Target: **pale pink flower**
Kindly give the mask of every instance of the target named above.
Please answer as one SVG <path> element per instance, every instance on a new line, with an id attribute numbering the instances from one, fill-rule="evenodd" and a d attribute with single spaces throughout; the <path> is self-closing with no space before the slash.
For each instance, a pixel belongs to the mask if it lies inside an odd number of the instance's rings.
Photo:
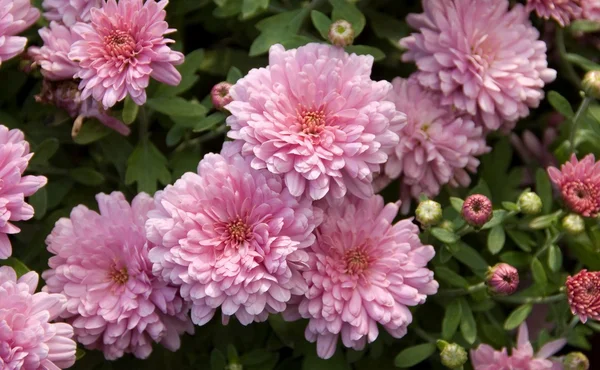
<path id="1" fill-rule="evenodd" d="M 600 272 L 589 272 L 584 269 L 575 275 L 567 277 L 566 285 L 568 298 L 572 313 L 579 316 L 580 320 L 584 323 L 589 319 L 600 321 Z"/>
<path id="2" fill-rule="evenodd" d="M 229 90 L 234 101 L 225 107 L 233 114 L 226 120 L 230 128 L 229 137 L 243 142 L 242 155 L 252 157 L 252 167 L 256 169 L 267 168 L 270 172 L 282 175 L 289 190 L 295 197 L 307 193 L 314 201 L 327 196 L 334 199 L 343 197 L 347 191 L 362 198 L 368 198 L 374 193 L 371 184 L 374 174 L 387 159 L 387 150 L 398 142 L 398 136 L 389 130 L 390 123 L 403 117 L 394 109 L 394 104 L 386 99 L 392 85 L 385 81 L 374 82 L 370 77 L 373 57 L 346 54 L 343 49 L 329 45 L 312 43 L 296 49 L 285 50 L 281 45 L 273 45 L 270 50 L 268 67 L 252 70 Z"/>
<path id="3" fill-rule="evenodd" d="M 73 31 L 79 34 L 83 39 L 74 43 L 68 55 L 71 60 L 79 62 L 80 70 L 76 76 L 81 79 L 80 87 L 83 99 L 93 96 L 95 100 L 101 101 L 106 110 L 129 95 L 136 104 L 143 105 L 146 100 L 146 88 L 151 77 L 165 84 L 178 85 L 182 77 L 174 66 L 183 63 L 184 58 L 182 53 L 174 51 L 167 45 L 174 41 L 163 36 L 177 30 L 169 28 L 165 21 L 167 0 L 156 1 L 152 0 L 119 0 L 108 0 L 101 8 L 91 8 L 91 23 L 79 22 L 73 26 Z"/>
<path id="4" fill-rule="evenodd" d="M 600 21 L 600 0 L 583 0 L 582 4 L 583 12 L 583 17 L 586 19 L 596 21 Z"/>
<path id="5" fill-rule="evenodd" d="M 42 6 L 46 11 L 43 16 L 50 21 L 58 21 L 70 27 L 71 26 L 78 22 L 89 22 L 91 18 L 91 8 L 101 8 L 104 0 L 43 0 Z"/>
<path id="6" fill-rule="evenodd" d="M 531 24 L 525 9 L 520 3 L 509 9 L 509 0 L 423 0 L 424 13 L 408 15 L 408 24 L 420 31 L 402 39 L 399 43 L 407 50 L 401 58 L 405 61 L 415 61 L 418 68 L 417 78 L 423 86 L 442 93 L 442 104 L 472 115 L 489 130 L 511 129 L 519 118 L 527 116 L 530 108 L 537 107 L 544 96 L 543 86 L 556 78 L 556 72 L 548 67 L 545 43 L 539 39 L 539 32 Z"/>
<path id="7" fill-rule="evenodd" d="M 595 158 L 593 154 L 589 154 L 580 161 L 578 161 L 574 153 L 570 160 L 562 165 L 560 171 L 554 167 L 548 167 L 547 171 L 550 178 L 559 189 L 565 203 L 570 210 L 585 217 L 596 217 L 600 212 L 600 161 L 595 163 Z"/>
<path id="8" fill-rule="evenodd" d="M 534 353 L 533 348 L 529 340 L 527 325 L 524 322 L 519 328 L 517 339 L 517 347 L 512 350 L 510 357 L 504 347 L 501 351 L 497 351 L 487 344 L 481 344 L 475 349 L 471 351 L 471 359 L 474 370 L 562 370 L 564 366 L 558 361 L 547 359 L 562 349 L 566 343 L 566 339 L 558 339 L 545 344 L 537 353 Z"/>
<path id="9" fill-rule="evenodd" d="M 72 46 L 75 41 L 81 40 L 81 37 L 71 29 L 57 22 L 51 22 L 49 26 L 42 28 L 38 31 L 44 43 L 42 47 L 31 46 L 28 50 L 28 54 L 35 64 L 41 68 L 41 72 L 45 79 L 55 81 L 73 79 L 79 70 L 79 64 L 69 59 L 68 54 Z"/>
<path id="10" fill-rule="evenodd" d="M 582 13 L 582 5 L 591 0 L 527 0 L 526 10 L 529 12 L 535 11 L 538 16 L 539 17 L 547 20 L 551 18 L 558 22 L 560 26 L 564 27 L 570 24 L 571 20 L 581 19 Z"/>
<path id="11" fill-rule="evenodd" d="M 151 354 L 153 342 L 158 342 L 174 352 L 180 347 L 180 335 L 186 332 L 193 333 L 193 326 L 187 317 L 188 307 L 179 296 L 177 288 L 161 281 L 152 274 L 152 265 L 147 255 L 153 246 L 146 238 L 144 227 L 148 212 L 154 207 L 153 199 L 145 193 L 138 194 L 130 206 L 122 193 L 116 192 L 109 195 L 97 194 L 99 214 L 82 205 L 74 207 L 69 218 L 63 218 L 58 221 L 46 241 L 49 251 L 54 255 L 49 260 L 50 270 L 45 271 L 42 276 L 47 284 L 45 291 L 64 294 L 67 298 L 66 310 L 61 316 L 74 326 L 76 340 L 88 348 L 102 350 L 107 359 L 114 360 L 129 352 L 140 358 L 146 358 Z"/>
<path id="12" fill-rule="evenodd" d="M 400 138 L 399 144 L 394 147 L 385 166 L 385 175 L 392 179 L 401 176 L 401 183 L 405 185 L 413 198 L 418 199 L 421 193 L 433 198 L 439 194 L 441 186 L 449 183 L 454 186 L 468 186 L 471 180 L 467 171 L 475 172 L 479 164 L 478 156 L 490 151 L 486 145 L 482 127 L 477 127 L 468 115 L 458 114 L 447 107 L 440 106 L 440 96 L 421 87 L 414 76 L 408 79 L 396 78 L 392 83 L 394 88 L 389 97 L 395 104 L 398 111 L 406 114 L 407 119 L 395 123 L 390 127 Z"/>
<path id="13" fill-rule="evenodd" d="M 15 36 L 32 25 L 39 18 L 40 14 L 39 10 L 32 6 L 29 0 L 0 0 L 0 65 L 5 61 L 19 54 L 24 51 L 27 41 L 26 37 Z"/>
<path id="14" fill-rule="evenodd" d="M 317 344 L 318 356 L 329 359 L 335 353 L 337 341 L 340 336 L 344 345 L 359 350 L 368 342 L 373 342 L 378 336 L 378 323 L 395 338 L 401 338 L 406 334 L 408 325 L 412 322 L 412 315 L 408 307 L 423 304 L 428 296 L 437 293 L 438 284 L 433 278 L 433 272 L 427 268 L 427 264 L 435 255 L 434 247 L 420 243 L 419 228 L 409 219 L 393 223 L 400 207 L 396 202 L 385 205 L 382 196 L 376 195 L 364 201 L 353 196 L 344 198 L 340 205 L 330 206 L 325 209 L 324 221 L 318 228 L 316 242 L 311 246 L 308 269 L 303 274 L 309 286 L 308 290 L 298 303 L 298 308 L 285 313 L 288 320 L 300 316 L 309 320 L 305 333 L 306 339 Z"/>
<path id="15" fill-rule="evenodd" d="M 22 176 L 33 154 L 30 150 L 29 143 L 25 140 L 23 132 L 17 129 L 9 130 L 6 126 L 0 125 L 0 242 L 0 259 L 5 259 L 11 256 L 12 252 L 11 244 L 7 234 L 15 234 L 21 231 L 10 221 L 22 221 L 31 219 L 35 213 L 32 206 L 25 202 L 25 198 L 32 195 L 48 182 L 45 176 Z"/>
<path id="16" fill-rule="evenodd" d="M 191 314 L 193 322 L 200 326 L 209 321 L 219 306 L 225 323 L 234 315 L 243 325 L 266 320 L 268 314 L 282 312 L 293 294 L 303 294 L 308 288 L 298 269 L 305 265 L 308 256 L 305 250 L 314 240 L 313 230 L 320 219 L 321 212 L 314 210 L 308 198 L 298 199 L 290 194 L 281 178 L 265 170 L 253 170 L 248 161 L 232 150 L 235 145 L 224 147 L 223 155 L 208 153 L 199 164 L 197 173 L 187 173 L 173 185 L 155 195 L 156 209 L 150 212 L 146 228 L 148 238 L 159 246 L 150 252 L 154 273 L 171 283 L 181 286 L 181 295 L 193 304 Z"/>
<path id="17" fill-rule="evenodd" d="M 64 309 L 66 301 L 65 297 L 59 294 L 35 293 L 39 278 L 36 272 L 29 272 L 18 278 L 14 270 L 7 266 L 1 266 L 0 271 L 0 369 L 7 370 L 57 370 L 69 368 L 75 363 L 76 343 L 72 340 L 73 332 L 71 325 L 64 323 L 49 323 L 58 317 Z"/>

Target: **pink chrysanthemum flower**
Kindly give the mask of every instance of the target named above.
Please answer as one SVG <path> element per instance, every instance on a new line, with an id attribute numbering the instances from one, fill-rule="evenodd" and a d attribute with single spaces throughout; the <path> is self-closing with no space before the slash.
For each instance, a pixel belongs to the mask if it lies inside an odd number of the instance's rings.
<path id="1" fill-rule="evenodd" d="M 73 79 L 79 70 L 79 64 L 69 59 L 68 54 L 74 42 L 81 40 L 81 37 L 71 29 L 57 22 L 51 22 L 49 26 L 42 28 L 38 31 L 44 43 L 42 47 L 31 46 L 28 50 L 28 54 L 35 64 L 40 66 L 42 75 L 47 79 L 52 81 L 69 80 Z"/>
<path id="2" fill-rule="evenodd" d="M 10 221 L 22 221 L 31 219 L 35 213 L 32 206 L 25 202 L 25 198 L 32 195 L 47 183 L 47 179 L 43 176 L 22 176 L 33 154 L 30 152 L 29 143 L 25 141 L 23 132 L 17 129 L 9 130 L 6 126 L 0 125 L 0 156 L 1 160 L 0 167 L 0 259 L 5 259 L 11 256 L 12 252 L 11 244 L 7 234 L 15 234 L 21 231 Z"/>
<path id="3" fill-rule="evenodd" d="M 439 194 L 442 185 L 449 183 L 453 186 L 468 186 L 471 181 L 467 171 L 475 172 L 480 162 L 476 157 L 490 151 L 486 145 L 482 127 L 477 126 L 467 115 L 459 115 L 447 108 L 440 106 L 438 95 L 421 87 L 415 77 L 407 79 L 397 78 L 392 82 L 393 88 L 390 99 L 395 103 L 397 110 L 406 114 L 407 120 L 396 123 L 390 127 L 400 138 L 400 142 L 393 150 L 385 166 L 385 174 L 392 179 L 402 175 L 401 183 L 408 186 L 411 196 L 417 200 L 422 193 L 432 198 Z"/>
<path id="4" fill-rule="evenodd" d="M 36 272 L 29 272 L 18 278 L 12 267 L 4 266 L 0 268 L 0 369 L 7 370 L 33 370 L 48 369 L 57 370 L 69 368 L 75 363 L 76 343 L 72 340 L 73 334 L 73 329 L 68 323 L 49 323 L 60 315 L 65 306 L 66 298 L 59 294 L 35 293 L 39 278 Z"/>
<path id="5" fill-rule="evenodd" d="M 382 196 L 376 195 L 364 201 L 355 197 L 346 197 L 340 205 L 331 206 L 325 210 L 324 220 L 317 230 L 317 238 L 310 250 L 309 268 L 302 274 L 310 286 L 307 292 L 301 299 L 297 309 L 287 313 L 287 319 L 293 319 L 297 314 L 310 320 L 305 332 L 306 339 L 317 344 L 318 355 L 323 358 L 329 358 L 335 353 L 337 340 L 340 335 L 344 346 L 359 350 L 378 337 L 378 323 L 397 339 L 406 335 L 408 325 L 412 322 L 412 316 L 408 306 L 414 306 L 424 303 L 427 296 L 437 293 L 438 284 L 433 278 L 433 272 L 427 268 L 427 264 L 435 255 L 434 247 L 420 243 L 418 228 L 409 218 L 393 224 L 399 208 L 398 204 L 391 203 L 385 206 Z"/>
<path id="6" fill-rule="evenodd" d="M 600 320 L 600 272 L 589 272 L 584 269 L 575 275 L 567 277 L 566 285 L 568 298 L 572 313 L 579 316 L 580 319 L 584 324 L 588 318 L 595 320 Z"/>
<path id="7" fill-rule="evenodd" d="M 600 0 L 583 0 L 582 4 L 583 12 L 583 17 L 586 19 L 596 21 L 600 21 Z"/>
<path id="8" fill-rule="evenodd" d="M 595 158 L 593 154 L 588 154 L 583 160 L 579 161 L 573 153 L 570 161 L 563 164 L 560 171 L 554 167 L 549 167 L 547 170 L 550 178 L 560 190 L 563 199 L 568 208 L 574 212 L 585 217 L 596 217 L 600 211 L 600 161 L 595 163 Z"/>
<path id="9" fill-rule="evenodd" d="M 282 175 L 289 190 L 295 196 L 302 196 L 305 192 L 316 201 L 328 195 L 333 198 L 342 198 L 347 191 L 362 198 L 369 198 L 373 193 L 371 185 L 373 175 L 387 159 L 387 149 L 397 144 L 398 136 L 389 130 L 389 123 L 401 118 L 394 108 L 394 104 L 386 100 L 392 84 L 385 81 L 374 82 L 370 77 L 373 57 L 346 54 L 343 49 L 328 45 L 312 43 L 296 49 L 286 50 L 280 45 L 273 45 L 270 50 L 268 68 L 253 69 L 245 78 L 238 81 L 229 91 L 234 101 L 225 107 L 233 114 L 226 120 L 230 128 L 229 137 L 243 142 L 242 155 L 251 157 L 253 169 L 267 168 L 270 172 Z"/>
<path id="10" fill-rule="evenodd" d="M 505 347 L 501 351 L 497 351 L 487 344 L 481 344 L 475 349 L 471 351 L 471 359 L 474 370 L 510 370 L 514 369 L 523 370 L 562 370 L 564 366 L 558 361 L 547 359 L 562 349 L 566 343 L 566 339 L 560 339 L 552 341 L 546 344 L 535 354 L 533 348 L 530 342 L 527 325 L 524 322 L 519 328 L 517 339 L 517 347 L 512 349 L 512 354 L 509 356 Z"/>
<path id="11" fill-rule="evenodd" d="M 182 77 L 174 66 L 183 63 L 184 58 L 182 53 L 171 50 L 168 44 L 174 41 L 163 36 L 173 32 L 165 21 L 167 0 L 156 1 L 152 0 L 121 0 L 109 0 L 100 8 L 91 9 L 91 23 L 78 22 L 73 28 L 83 39 L 74 43 L 68 55 L 70 59 L 79 62 L 80 70 L 76 77 L 81 78 L 82 99 L 93 96 L 95 100 L 101 101 L 106 110 L 129 95 L 136 104 L 143 105 L 146 100 L 146 88 L 151 77 L 165 84 L 178 85 Z"/>
<path id="12" fill-rule="evenodd" d="M 539 17 L 547 20 L 551 18 L 558 22 L 563 27 L 564 27 L 570 24 L 571 20 L 580 19 L 582 15 L 582 4 L 590 0 L 527 0 L 526 10 L 529 12 L 535 11 L 538 16 Z"/>
<path id="13" fill-rule="evenodd" d="M 441 103 L 472 115 L 488 129 L 497 131 L 502 125 L 506 129 L 512 128 L 518 119 L 529 115 L 529 107 L 537 107 L 544 96 L 543 86 L 555 79 L 557 72 L 547 67 L 546 44 L 538 39 L 539 33 L 528 20 L 528 14 L 522 5 L 518 4 L 509 10 L 509 0 L 423 0 L 425 13 L 408 15 L 408 23 L 420 32 L 402 39 L 399 44 L 408 50 L 402 57 L 404 61 L 415 61 L 419 70 L 418 79 L 423 86 L 442 93 Z"/>
<path id="14" fill-rule="evenodd" d="M 158 342 L 174 352 L 180 345 L 180 335 L 185 332 L 193 333 L 193 326 L 187 316 L 188 307 L 178 295 L 178 289 L 161 281 L 152 274 L 152 265 L 148 257 L 149 250 L 154 246 L 146 240 L 144 226 L 148 213 L 153 207 L 153 199 L 144 193 L 137 194 L 130 207 L 122 193 L 116 192 L 109 195 L 102 194 L 96 195 L 100 213 L 93 211 L 82 205 L 74 207 L 69 218 L 63 218 L 58 221 L 46 241 L 49 251 L 54 255 L 49 260 L 50 269 L 42 274 L 47 284 L 45 291 L 63 293 L 67 298 L 66 310 L 61 316 L 74 326 L 76 340 L 91 349 L 101 349 L 108 360 L 116 359 L 127 353 L 132 353 L 139 358 L 146 358 L 151 354 L 153 342 Z"/>
<path id="15" fill-rule="evenodd" d="M 150 213 L 146 228 L 149 239 L 158 245 L 150 254 L 154 273 L 173 284 L 180 285 L 182 296 L 193 304 L 191 314 L 193 322 L 200 326 L 209 321 L 220 306 L 225 323 L 234 315 L 244 326 L 254 321 L 265 321 L 269 313 L 283 312 L 292 294 L 303 294 L 307 287 L 298 270 L 309 259 L 305 250 L 314 240 L 313 230 L 320 219 L 321 212 L 314 210 L 308 198 L 299 199 L 291 195 L 280 178 L 264 170 L 255 170 L 238 154 L 234 154 L 226 144 L 223 155 L 208 153 L 198 165 L 198 174 L 187 173 L 173 185 L 155 195 L 157 209 Z"/>
<path id="16" fill-rule="evenodd" d="M 50 21 L 58 21 L 70 27 L 71 26 L 78 22 L 89 22 L 91 18 L 91 8 L 101 8 L 104 0 L 43 0 L 42 6 L 46 11 L 43 16 Z"/>
<path id="17" fill-rule="evenodd" d="M 0 0 L 0 65 L 5 61 L 21 53 L 25 48 L 28 39 L 24 37 L 15 36 L 23 31 L 33 24 L 39 17 L 40 13 L 36 8 L 31 5 L 30 0 Z"/>
<path id="18" fill-rule="evenodd" d="M 472 194 L 465 199 L 462 207 L 461 214 L 462 216 L 469 225 L 479 228 L 486 224 L 493 216 L 493 212 L 492 203 L 489 198 L 481 194 Z"/>

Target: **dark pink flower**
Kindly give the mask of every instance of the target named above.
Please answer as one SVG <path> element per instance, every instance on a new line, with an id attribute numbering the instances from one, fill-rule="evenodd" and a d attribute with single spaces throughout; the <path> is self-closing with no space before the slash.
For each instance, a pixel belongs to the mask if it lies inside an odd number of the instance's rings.
<path id="1" fill-rule="evenodd" d="M 478 194 L 473 194 L 466 198 L 463 204 L 461 215 L 469 225 L 476 227 L 481 227 L 491 219 L 493 214 L 492 204 L 489 198 L 484 195 Z"/>
<path id="2" fill-rule="evenodd" d="M 487 275 L 487 279 L 486 283 L 490 291 L 495 294 L 502 295 L 508 295 L 512 294 L 517 290 L 519 283 L 519 275 L 517 269 L 512 266 L 505 263 L 501 263 L 489 268 Z"/>
<path id="3" fill-rule="evenodd" d="M 595 320 L 600 320 L 600 272 L 589 272 L 584 269 L 575 275 L 567 277 L 566 285 L 568 298 L 572 313 L 579 316 L 580 319 L 584 324 L 588 318 Z"/>
<path id="4" fill-rule="evenodd" d="M 539 17 L 547 20 L 551 18 L 555 20 L 563 27 L 570 24 L 571 20 L 580 19 L 582 16 L 582 4 L 590 0 L 527 0 L 526 10 L 530 12 L 534 10 Z"/>

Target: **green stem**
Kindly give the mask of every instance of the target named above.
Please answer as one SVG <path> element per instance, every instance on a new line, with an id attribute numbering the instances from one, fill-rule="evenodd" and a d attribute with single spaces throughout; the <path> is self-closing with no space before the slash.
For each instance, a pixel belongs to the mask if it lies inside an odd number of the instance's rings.
<path id="1" fill-rule="evenodd" d="M 593 98 L 586 96 L 582 101 L 573 119 L 570 133 L 569 140 L 571 151 L 571 153 L 576 153 L 575 142 L 575 138 L 578 124 L 582 116 L 587 109 L 590 103 L 592 102 Z"/>
<path id="2" fill-rule="evenodd" d="M 430 343 L 436 343 L 437 340 L 424 330 L 417 326 L 416 326 L 412 328 L 415 333 L 415 334 L 424 340 Z"/>
<path id="3" fill-rule="evenodd" d="M 553 303 L 562 301 L 566 299 L 565 293 L 560 293 L 552 296 L 542 297 L 521 297 L 511 296 L 505 297 L 499 296 L 493 298 L 500 302 L 506 303 L 519 304 L 540 304 Z"/>
<path id="4" fill-rule="evenodd" d="M 473 231 L 473 228 L 469 225 L 465 223 L 463 226 L 458 229 L 455 233 L 460 237 L 461 237 Z"/>
<path id="5" fill-rule="evenodd" d="M 450 289 L 440 290 L 437 294 L 437 296 L 455 296 L 466 295 L 478 292 L 483 290 L 487 287 L 486 286 L 484 282 L 480 282 L 482 283 L 475 284 L 465 288 Z"/>
<path id="6" fill-rule="evenodd" d="M 581 86 L 580 78 L 571 63 L 567 59 L 567 52 L 565 44 L 564 36 L 564 32 L 562 28 L 557 28 L 556 33 L 556 45 L 558 49 L 560 57 L 561 62 L 561 66 L 565 73 L 567 78 L 579 89 Z"/>

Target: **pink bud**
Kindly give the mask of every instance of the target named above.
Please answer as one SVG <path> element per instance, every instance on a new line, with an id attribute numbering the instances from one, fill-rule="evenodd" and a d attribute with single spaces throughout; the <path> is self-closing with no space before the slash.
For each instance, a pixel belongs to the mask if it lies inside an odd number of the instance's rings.
<path id="1" fill-rule="evenodd" d="M 221 111 L 225 110 L 225 106 L 230 103 L 233 99 L 229 93 L 229 91 L 233 84 L 226 82 L 220 82 L 213 87 L 211 91 L 211 97 L 212 103 L 216 110 L 221 110 Z"/>
<path id="2" fill-rule="evenodd" d="M 508 295 L 512 294 L 517 290 L 519 283 L 519 275 L 517 269 L 512 266 L 505 263 L 499 263 L 494 266 L 489 268 L 487 275 L 487 281 L 486 281 L 489 291 L 498 295 Z"/>
<path id="3" fill-rule="evenodd" d="M 462 211 L 462 216 L 469 225 L 480 228 L 492 218 L 492 203 L 486 196 L 479 194 L 474 194 L 468 197 L 467 197 L 463 204 Z"/>

